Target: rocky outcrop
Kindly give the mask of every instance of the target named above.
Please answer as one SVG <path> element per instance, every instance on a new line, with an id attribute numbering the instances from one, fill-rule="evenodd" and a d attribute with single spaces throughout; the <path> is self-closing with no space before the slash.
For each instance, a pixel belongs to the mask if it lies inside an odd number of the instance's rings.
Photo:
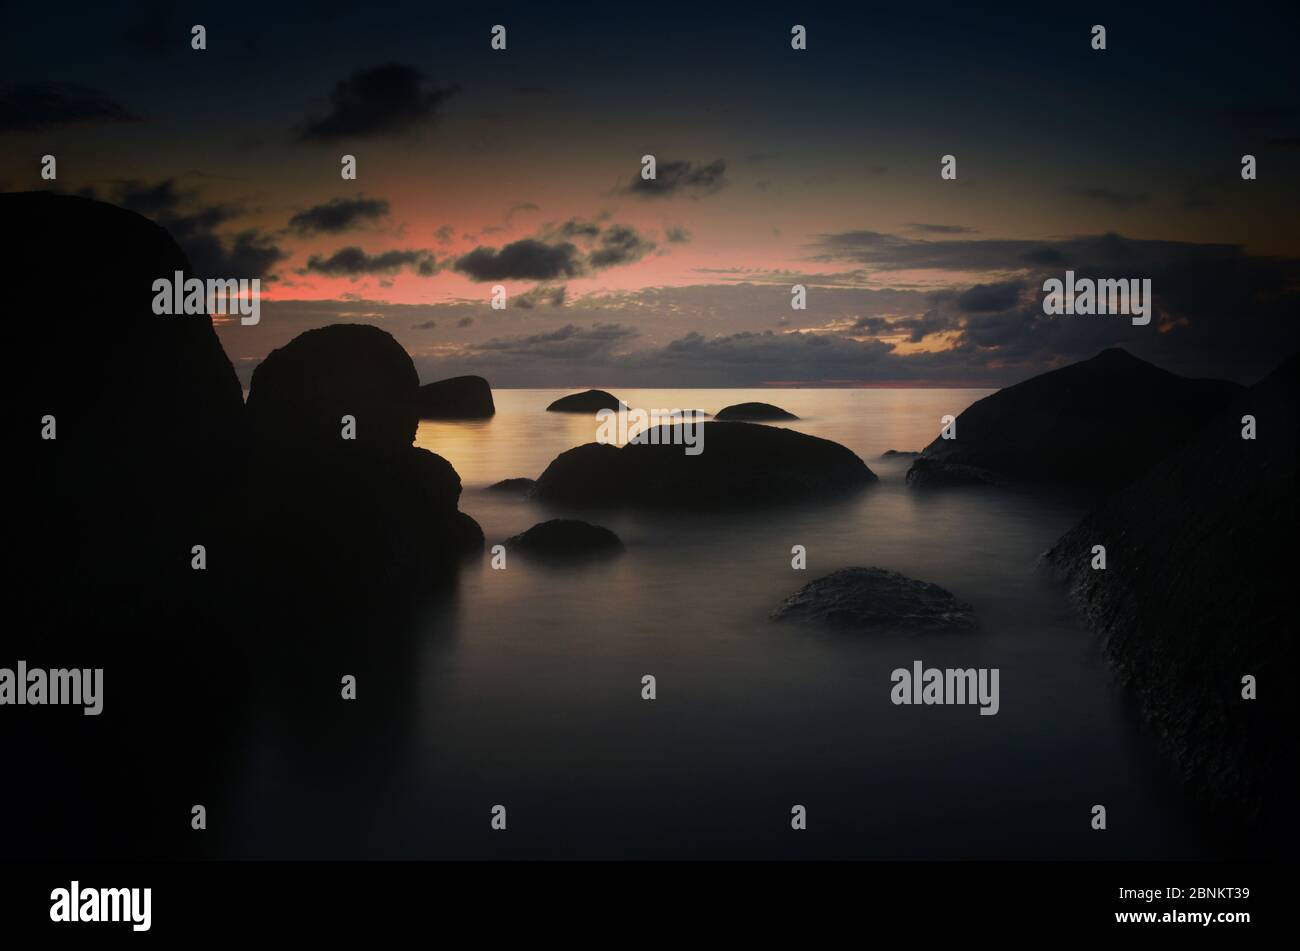
<path id="1" fill-rule="evenodd" d="M 10 449 L 22 453 L 12 468 L 18 504 L 9 525 L 10 548 L 23 554 L 16 570 L 40 578 L 130 586 L 190 572 L 188 550 L 200 539 L 210 541 L 227 520 L 220 509 L 230 497 L 240 435 L 242 400 L 239 382 L 207 315 L 155 315 L 153 282 L 192 274 L 190 263 L 167 231 L 132 212 L 90 199 L 45 193 L 0 194 L 0 219 L 12 237 L 5 267 L 11 317 L 5 334 L 13 375 Z"/>
<path id="2" fill-rule="evenodd" d="M 1188 379 L 1169 373 L 1116 348 L 1088 360 L 1037 376 L 978 401 L 956 417 L 956 439 L 935 438 L 909 472 L 908 481 L 917 487 L 1005 480 L 1051 484 L 1099 496 L 1134 480 L 1184 442 L 1242 389 L 1226 381 Z"/>
<path id="3" fill-rule="evenodd" d="M 1292 684 L 1297 660 L 1292 569 L 1297 534 L 1297 411 L 1299 358 L 1295 357 L 1239 397 L 1188 444 L 1136 482 L 1094 509 L 1048 553 L 1045 560 L 1067 578 L 1071 595 L 1090 627 L 1101 635 L 1105 657 L 1136 696 L 1142 710 L 1196 797 L 1224 822 L 1231 841 L 1257 851 L 1284 851 L 1295 846 L 1297 827 L 1292 800 L 1297 780 L 1294 733 L 1298 703 Z M 1250 675 L 1258 683 L 1258 700 L 1243 699 L 1243 678 Z M 1242 439 L 1244 415 L 1256 418 L 1257 439 Z M 1105 569 L 1093 569 L 1095 545 L 1105 547 Z"/>
<path id="4" fill-rule="evenodd" d="M 737 422 L 711 422 L 698 425 L 703 452 L 688 456 L 670 426 L 658 427 L 657 442 L 643 441 L 622 446 L 592 443 L 561 453 L 540 476 L 532 494 L 542 501 L 578 506 L 598 506 L 723 508 L 813 502 L 876 482 L 877 478 L 861 459 L 842 445 L 787 429 Z"/>
<path id="5" fill-rule="evenodd" d="M 771 404 L 760 402 L 746 402 L 725 407 L 716 414 L 715 419 L 721 421 L 751 421 L 755 422 L 797 420 L 797 416 Z"/>
<path id="6" fill-rule="evenodd" d="M 550 412 L 595 413 L 603 409 L 618 411 L 624 404 L 618 399 L 606 391 L 593 389 L 563 397 L 552 402 L 546 409 Z"/>
<path id="7" fill-rule="evenodd" d="M 419 388 L 417 400 L 417 411 L 420 419 L 472 419 L 487 418 L 496 414 L 491 388 L 487 380 L 479 376 L 467 375 L 445 379 L 424 385 Z"/>
<path id="8" fill-rule="evenodd" d="M 623 544 L 616 534 L 608 529 L 579 520 L 567 519 L 553 519 L 533 526 L 525 532 L 507 539 L 506 543 L 507 549 L 518 550 L 530 555 L 545 556 L 557 558 L 571 558 L 613 553 L 623 550 Z"/>
<path id="9" fill-rule="evenodd" d="M 257 530 L 253 556 L 275 560 L 279 571 L 294 567 L 310 577 L 339 575 L 390 580 L 443 575 L 460 556 L 481 548 L 483 536 L 471 519 L 457 511 L 461 482 L 453 467 L 438 455 L 412 445 L 418 423 L 416 405 L 418 379 L 411 358 L 387 332 L 367 325 L 335 325 L 305 332 L 267 356 L 253 374 L 247 405 Z"/>
<path id="10" fill-rule="evenodd" d="M 902 451 L 893 449 L 889 449 L 882 453 L 882 458 L 890 458 L 917 457 L 922 454 L 917 451 Z"/>
<path id="11" fill-rule="evenodd" d="M 517 494 L 528 494 L 535 487 L 535 480 L 528 478 L 519 477 L 502 480 L 489 486 L 488 491 Z"/>
<path id="12" fill-rule="evenodd" d="M 869 633 L 904 633 L 909 634 L 972 631 L 978 626 L 972 607 L 937 585 L 909 578 L 896 572 L 874 567 L 849 567 L 806 584 L 782 603 L 771 615 L 775 619 L 817 623 Z"/>

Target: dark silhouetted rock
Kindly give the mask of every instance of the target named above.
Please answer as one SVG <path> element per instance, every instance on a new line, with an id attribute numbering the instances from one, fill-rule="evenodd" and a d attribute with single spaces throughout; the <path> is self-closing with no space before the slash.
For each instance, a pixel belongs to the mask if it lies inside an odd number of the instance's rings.
<path id="1" fill-rule="evenodd" d="M 1135 483 L 1099 505 L 1053 547 L 1045 559 L 1068 579 L 1071 596 L 1092 629 L 1101 635 L 1105 657 L 1129 687 L 1196 797 L 1225 822 L 1230 840 L 1253 851 L 1292 853 L 1297 840 L 1295 728 L 1299 704 L 1291 686 L 1297 666 L 1294 568 L 1297 533 L 1297 405 L 1300 394 L 1300 358 L 1295 357 L 1240 396 L 1190 442 Z M 1258 678 L 1257 700 L 1242 699 L 1242 677 Z M 1257 439 L 1241 439 L 1243 415 L 1256 417 Z M 1095 545 L 1106 547 L 1106 569 L 1092 569 Z"/>
<path id="2" fill-rule="evenodd" d="M 535 487 L 535 480 L 521 477 L 503 480 L 488 486 L 489 491 L 509 493 L 527 494 Z"/>
<path id="3" fill-rule="evenodd" d="M 989 470 L 974 466 L 946 462 L 918 456 L 906 474 L 906 481 L 914 487 L 927 488 L 965 486 L 1002 485 L 1007 481 Z"/>
<path id="4" fill-rule="evenodd" d="M 440 380 L 420 387 L 417 401 L 418 417 L 426 419 L 470 419 L 491 417 L 496 413 L 490 385 L 483 377 L 468 375 Z"/>
<path id="5" fill-rule="evenodd" d="M 1182 443 L 1242 389 L 1226 381 L 1188 379 L 1169 373 L 1116 348 L 1088 360 L 1037 376 L 979 400 L 957 417 L 955 439 L 936 438 L 916 461 L 907 479 L 914 485 L 926 486 L 983 481 L 973 470 L 984 470 L 1001 479 L 1052 484 L 1099 495 L 1131 482 Z M 944 478 L 943 467 L 971 467 Z"/>
<path id="6" fill-rule="evenodd" d="M 558 455 L 539 478 L 532 494 L 543 501 L 574 505 L 609 506 L 722 508 L 785 503 L 816 502 L 830 495 L 858 488 L 877 481 L 875 474 L 851 451 L 837 443 L 782 428 L 735 422 L 699 423 L 703 452 L 687 456 L 682 445 L 672 445 L 673 425 L 658 426 L 658 443 L 632 442 L 621 448 L 608 444 L 590 443 Z"/>
<path id="7" fill-rule="evenodd" d="M 901 451 L 893 449 L 889 449 L 882 454 L 882 458 L 907 457 L 917 457 L 922 454 L 918 451 Z"/>
<path id="8" fill-rule="evenodd" d="M 604 409 L 616 411 L 623 405 L 621 401 L 608 392 L 593 389 L 563 397 L 554 401 L 547 407 L 547 411 L 556 412 L 587 413 L 594 413 Z"/>
<path id="9" fill-rule="evenodd" d="M 269 355 L 254 372 L 246 408 L 252 437 L 253 535 L 256 543 L 250 556 L 274 561 L 278 573 L 295 572 L 307 577 L 350 577 L 399 581 L 412 577 L 443 578 L 461 556 L 482 548 L 482 535 L 472 520 L 458 511 L 461 482 L 453 467 L 442 457 L 412 445 L 417 424 L 416 399 L 418 380 L 411 358 L 389 334 L 369 325 L 335 325 L 305 332 Z M 343 439 L 344 416 L 354 418 L 356 439 Z"/>
<path id="10" fill-rule="evenodd" d="M 244 409 L 239 382 L 207 315 L 155 315 L 153 281 L 195 276 L 184 254 L 166 230 L 132 212 L 90 199 L 44 193 L 0 195 L 0 219 L 13 240 L 7 245 L 5 271 L 10 314 L 5 341 L 11 357 L 11 449 L 31 447 L 12 467 L 17 512 L 9 525 L 11 549 L 22 552 L 20 570 L 51 579 L 107 582 L 128 586 L 157 583 L 160 574 L 190 575 L 188 551 L 199 540 L 216 545 L 216 532 L 229 522 L 219 510 L 230 498 Z M 45 416 L 55 419 L 57 439 L 40 438 Z"/>
<path id="11" fill-rule="evenodd" d="M 798 420 L 797 416 L 771 404 L 760 402 L 746 402 L 725 407 L 716 414 L 715 419 L 721 421 L 751 421 L 756 422 L 769 421 Z"/>
<path id="12" fill-rule="evenodd" d="M 507 539 L 506 546 L 533 555 L 541 555 L 553 557 L 578 557 L 622 551 L 623 545 L 617 535 L 608 529 L 579 520 L 565 519 L 554 519 L 535 525 L 523 533 Z"/>
<path id="13" fill-rule="evenodd" d="M 845 568 L 806 584 L 781 604 L 772 614 L 773 619 L 813 622 L 875 633 L 922 633 L 970 631 L 977 627 L 973 608 L 937 585 L 909 578 L 899 573 L 878 568 Z"/>

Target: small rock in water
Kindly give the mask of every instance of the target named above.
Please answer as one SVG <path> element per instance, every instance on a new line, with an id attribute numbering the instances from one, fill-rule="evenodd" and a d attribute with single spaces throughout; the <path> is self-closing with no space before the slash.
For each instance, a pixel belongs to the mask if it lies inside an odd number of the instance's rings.
<path id="1" fill-rule="evenodd" d="M 510 537 L 506 542 L 508 548 L 519 550 L 529 554 L 557 557 L 573 557 L 616 552 L 623 549 L 623 544 L 616 534 L 608 529 L 579 520 L 569 519 L 553 519 L 536 525 L 519 535 Z"/>
<path id="2" fill-rule="evenodd" d="M 809 621 L 873 632 L 923 633 L 974 630 L 977 624 L 972 607 L 937 585 L 909 578 L 896 572 L 878 568 L 851 567 L 840 570 L 806 584 L 772 613 L 773 619 Z"/>

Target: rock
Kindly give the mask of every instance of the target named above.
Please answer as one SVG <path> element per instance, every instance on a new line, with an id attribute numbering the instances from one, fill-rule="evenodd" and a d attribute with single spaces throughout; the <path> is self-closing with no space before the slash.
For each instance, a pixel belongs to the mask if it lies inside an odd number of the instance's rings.
<path id="1" fill-rule="evenodd" d="M 506 541 L 507 547 L 530 554 L 557 557 L 573 557 L 615 552 L 622 549 L 623 545 L 617 535 L 608 529 L 579 520 L 565 519 L 553 519 L 536 525 L 519 535 L 513 536 Z"/>
<path id="2" fill-rule="evenodd" d="M 699 423 L 703 452 L 687 456 L 682 445 L 671 445 L 673 425 L 659 427 L 658 445 L 648 442 L 630 443 L 621 448 L 608 444 L 588 443 L 559 455 L 540 476 L 532 494 L 540 500 L 561 504 L 597 506 L 723 508 L 817 501 L 876 482 L 878 478 L 853 452 L 836 443 L 782 428 L 735 422 Z"/>
<path id="3" fill-rule="evenodd" d="M 1037 376 L 977 401 L 956 418 L 956 439 L 936 438 L 917 459 L 907 479 L 916 487 L 989 480 L 969 470 L 955 470 L 948 479 L 941 470 L 947 467 L 968 466 L 999 478 L 1049 484 L 1098 495 L 1128 484 L 1176 448 L 1242 389 L 1227 381 L 1187 379 L 1164 371 L 1119 349 L 1108 349 L 1094 358 Z"/>
<path id="4" fill-rule="evenodd" d="M 781 604 L 772 614 L 773 619 L 813 622 L 871 633 L 927 633 L 969 631 L 978 627 L 973 609 L 939 586 L 909 578 L 899 573 L 878 568 L 851 567 L 840 570 L 806 584 Z"/>
<path id="5" fill-rule="evenodd" d="M 906 474 L 906 481 L 914 487 L 923 488 L 994 485 L 1003 485 L 1006 481 L 993 472 L 976 466 L 948 463 L 923 457 L 917 457 Z"/>
<path id="6" fill-rule="evenodd" d="M 593 389 L 563 397 L 551 403 L 546 410 L 550 412 L 595 413 L 603 409 L 618 411 L 624 404 L 611 394 L 602 390 Z"/>
<path id="7" fill-rule="evenodd" d="M 416 408 L 418 380 L 411 358 L 389 334 L 369 325 L 335 325 L 305 332 L 267 356 L 253 374 L 246 410 L 252 439 L 249 484 L 253 486 L 251 557 L 273 562 L 277 573 L 296 569 L 306 578 L 341 576 L 397 582 L 414 577 L 449 577 L 459 557 L 482 548 L 482 535 L 474 521 L 457 510 L 462 482 L 452 466 L 442 457 L 412 445 L 418 422 Z M 355 439 L 343 439 L 344 416 L 354 420 Z"/>
<path id="8" fill-rule="evenodd" d="M 893 449 L 889 449 L 882 454 L 882 458 L 905 457 L 918 457 L 922 454 L 918 451 L 901 451 Z"/>
<path id="9" fill-rule="evenodd" d="M 420 387 L 417 400 L 418 416 L 423 419 L 472 419 L 492 417 L 496 412 L 490 386 L 484 377 L 467 375 L 437 381 Z"/>
<path id="10" fill-rule="evenodd" d="M 15 570 L 56 584 L 66 602 L 70 580 L 134 587 L 168 576 L 191 575 L 188 558 L 177 558 L 201 537 L 215 544 L 216 533 L 230 524 L 221 509 L 230 497 L 241 437 L 243 401 L 239 382 L 207 315 L 160 316 L 152 312 L 155 279 L 194 276 L 184 252 L 164 229 L 132 212 L 86 198 L 34 192 L 0 195 L 0 219 L 12 237 L 5 266 L 11 318 L 6 329 L 6 347 L 12 356 L 8 447 L 32 447 L 11 465 L 14 498 L 23 500 L 10 515 L 10 548 L 22 554 Z M 46 416 L 54 418 L 56 439 L 40 438 Z M 15 591 L 30 590 L 11 575 Z"/>
<path id="11" fill-rule="evenodd" d="M 797 420 L 797 416 L 771 404 L 760 402 L 746 402 L 725 407 L 716 414 L 715 419 L 722 421 L 764 421 Z"/>
<path id="12" fill-rule="evenodd" d="M 1243 394 L 1187 444 L 1139 480 L 1093 509 L 1046 554 L 1046 561 L 1068 581 L 1071 597 L 1090 627 L 1101 635 L 1103 654 L 1137 702 L 1198 802 L 1222 822 L 1232 848 L 1255 852 L 1292 854 L 1298 835 L 1293 800 L 1298 781 L 1293 732 L 1300 712 L 1293 688 L 1267 690 L 1265 684 L 1290 682 L 1297 667 L 1293 565 L 1297 531 L 1297 398 L 1300 394 L 1300 357 L 1295 357 Z M 1259 437 L 1251 441 L 1240 437 L 1245 414 L 1256 417 Z M 1242 677 L 1257 677 L 1259 700 L 1242 699 Z M 1092 569 L 1095 544 L 1106 547 L 1106 569 Z"/>
<path id="13" fill-rule="evenodd" d="M 536 480 L 521 477 L 502 480 L 489 486 L 487 490 L 496 492 L 526 494 L 532 491 Z"/>

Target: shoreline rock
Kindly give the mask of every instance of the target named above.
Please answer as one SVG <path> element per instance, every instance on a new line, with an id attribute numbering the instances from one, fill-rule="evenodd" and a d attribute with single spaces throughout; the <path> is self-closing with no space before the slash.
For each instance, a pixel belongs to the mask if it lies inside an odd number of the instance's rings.
<path id="1" fill-rule="evenodd" d="M 910 578 L 899 573 L 875 567 L 851 567 L 839 570 L 806 584 L 783 602 L 770 614 L 773 620 L 808 622 L 875 633 L 940 633 L 975 630 L 978 626 L 972 607 L 938 585 Z"/>
<path id="2" fill-rule="evenodd" d="M 589 413 L 593 414 L 603 409 L 617 411 L 624 405 L 622 401 L 605 391 L 592 389 L 579 393 L 567 395 L 554 401 L 546 408 L 548 412 Z"/>
<path id="3" fill-rule="evenodd" d="M 496 413 L 491 388 L 487 380 L 481 376 L 465 375 L 432 382 L 419 387 L 417 399 L 417 411 L 421 419 L 478 419 L 491 417 Z"/>
<path id="4" fill-rule="evenodd" d="M 625 546 L 616 534 L 609 529 L 580 520 L 570 519 L 553 519 L 535 525 L 522 533 L 506 539 L 506 549 L 516 550 L 532 555 L 556 558 L 574 558 L 621 552 Z"/>
<path id="5" fill-rule="evenodd" d="M 724 407 L 713 418 L 720 421 L 748 421 L 752 422 L 773 421 L 788 421 L 799 420 L 797 416 L 781 408 L 771 404 L 760 402 L 747 402 Z"/>

